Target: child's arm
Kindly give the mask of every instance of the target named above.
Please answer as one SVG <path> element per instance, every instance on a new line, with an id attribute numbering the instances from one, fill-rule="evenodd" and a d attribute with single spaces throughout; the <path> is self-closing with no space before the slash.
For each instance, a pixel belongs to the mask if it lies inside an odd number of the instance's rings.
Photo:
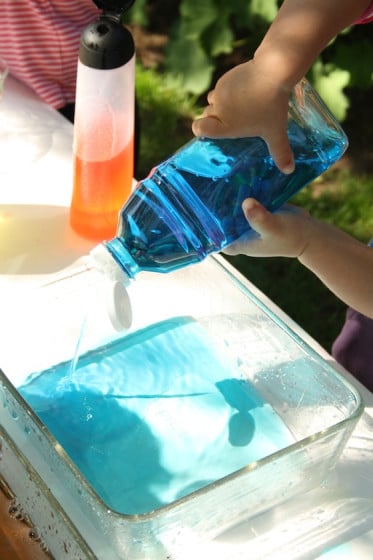
<path id="1" fill-rule="evenodd" d="M 260 203 L 253 199 L 247 199 L 243 204 L 243 209 L 246 217 L 253 230 L 259 234 L 255 237 L 252 232 L 237 241 L 224 250 L 229 255 L 244 254 L 257 257 L 276 256 L 295 257 L 318 277 L 334 294 L 347 304 L 369 317 L 373 318 L 373 249 L 360 242 L 333 226 L 313 218 L 305 211 L 289 205 L 275 213 L 268 212 Z"/>
<path id="2" fill-rule="evenodd" d="M 287 136 L 287 111 L 290 90 L 305 74 L 315 59 L 333 37 L 362 14 L 369 4 L 369 0 L 285 0 L 273 22 L 256 52 L 253 59 L 234 68 L 223 75 L 208 96 L 208 104 L 201 118 L 193 122 L 193 134 L 214 137 L 233 137 L 260 136 L 265 140 L 276 164 L 285 173 L 292 172 L 294 167 L 293 157 Z"/>

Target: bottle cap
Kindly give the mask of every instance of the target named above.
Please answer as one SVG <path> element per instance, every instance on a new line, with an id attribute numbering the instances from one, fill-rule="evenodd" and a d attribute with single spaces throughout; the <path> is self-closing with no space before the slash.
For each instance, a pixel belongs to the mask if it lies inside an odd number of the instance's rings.
<path id="1" fill-rule="evenodd" d="M 120 331 L 130 329 L 132 322 L 132 308 L 130 299 L 127 291 L 123 284 L 119 282 L 113 282 L 108 284 L 107 301 L 107 309 L 110 320 L 115 330 Z"/>
<path id="2" fill-rule="evenodd" d="M 80 38 L 79 59 L 86 66 L 97 69 L 113 69 L 121 67 L 131 60 L 135 53 L 135 47 L 133 38 L 131 32 L 120 23 L 121 14 L 133 4 L 135 0 L 95 0 L 96 5 L 103 10 L 103 14 L 94 22 L 88 25 L 83 31 Z"/>

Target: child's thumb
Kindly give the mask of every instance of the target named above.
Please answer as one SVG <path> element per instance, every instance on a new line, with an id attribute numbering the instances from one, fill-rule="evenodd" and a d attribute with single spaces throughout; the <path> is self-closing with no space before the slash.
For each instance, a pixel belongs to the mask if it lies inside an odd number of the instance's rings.
<path id="1" fill-rule="evenodd" d="M 257 233 L 261 234 L 266 232 L 267 228 L 266 226 L 268 219 L 271 215 L 269 211 L 265 209 L 263 205 L 259 203 L 256 199 L 250 198 L 244 200 L 242 204 L 242 208 L 245 216 L 249 224 Z"/>
<path id="2" fill-rule="evenodd" d="M 195 136 L 205 136 L 211 138 L 222 136 L 223 129 L 221 121 L 217 118 L 212 116 L 207 117 L 202 117 L 195 120 L 192 124 L 192 130 Z"/>

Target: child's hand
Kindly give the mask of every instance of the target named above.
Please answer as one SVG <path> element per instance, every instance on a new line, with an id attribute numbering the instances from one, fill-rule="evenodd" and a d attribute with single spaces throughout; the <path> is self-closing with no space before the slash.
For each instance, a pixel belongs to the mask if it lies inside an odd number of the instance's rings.
<path id="1" fill-rule="evenodd" d="M 294 169 L 294 161 L 287 134 L 288 105 L 290 92 L 281 85 L 277 84 L 260 71 L 259 64 L 251 60 L 235 67 L 223 75 L 217 82 L 215 88 L 208 95 L 208 105 L 203 112 L 202 117 L 194 121 L 192 129 L 196 136 L 205 136 L 213 138 L 224 137 L 230 138 L 259 136 L 265 141 L 274 160 L 279 169 L 285 173 L 291 173 Z"/>
<path id="2" fill-rule="evenodd" d="M 235 242 L 224 249 L 224 253 L 231 255 L 244 254 L 248 256 L 263 257 L 281 256 L 288 257 L 299 257 L 304 251 L 307 246 L 311 232 L 311 227 L 312 219 L 306 211 L 295 206 L 287 205 L 274 213 L 267 211 L 259 202 L 252 198 L 248 198 L 243 202 L 242 209 L 249 224 L 254 231 L 250 231 Z"/>

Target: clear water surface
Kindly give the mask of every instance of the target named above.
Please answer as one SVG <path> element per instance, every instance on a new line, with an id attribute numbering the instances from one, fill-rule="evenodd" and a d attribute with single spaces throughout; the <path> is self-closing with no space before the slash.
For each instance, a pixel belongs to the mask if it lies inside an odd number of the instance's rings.
<path id="1" fill-rule="evenodd" d="M 49 429 L 109 508 L 125 514 L 141 514 L 170 503 L 294 442 L 293 438 L 280 418 L 249 382 L 242 378 L 238 369 L 222 348 L 218 348 L 201 325 L 188 317 L 181 317 L 151 326 L 88 353 L 78 360 L 75 371 L 71 374 L 71 362 L 62 363 L 46 371 L 34 373 L 18 390 Z"/>

